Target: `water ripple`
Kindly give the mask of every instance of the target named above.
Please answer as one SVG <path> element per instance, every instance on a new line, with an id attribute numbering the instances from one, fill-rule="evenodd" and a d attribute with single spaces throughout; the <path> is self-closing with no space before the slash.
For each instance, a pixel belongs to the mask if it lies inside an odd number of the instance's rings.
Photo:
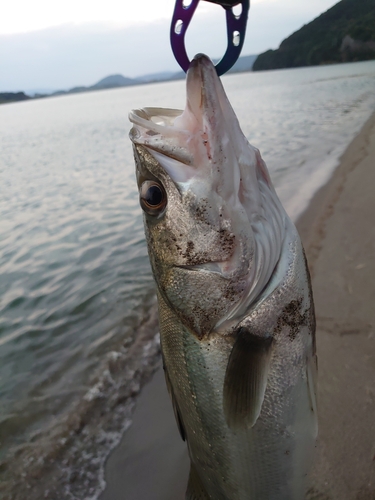
<path id="1" fill-rule="evenodd" d="M 45 445 L 42 435 L 76 412 L 83 416 L 100 397 L 107 405 L 92 414 L 109 422 L 101 438 L 107 447 L 89 444 L 88 437 L 82 437 L 83 449 L 78 446 L 78 430 L 71 449 L 84 476 L 86 448 L 102 450 L 97 471 L 110 447 L 118 441 L 120 430 L 128 426 L 131 406 L 124 403 L 138 392 L 145 364 L 144 359 L 133 360 L 130 347 L 137 345 L 137 328 L 153 303 L 154 289 L 145 244 L 130 142 L 127 138 L 129 125 L 126 117 L 129 109 L 147 105 L 182 108 L 185 100 L 184 82 L 169 83 L 11 104 L 0 108 L 0 461 L 11 448 L 27 443 L 35 447 Z M 375 63 L 367 63 L 226 76 L 223 81 L 245 134 L 262 153 L 270 169 L 273 181 L 288 211 L 294 218 L 301 212 L 316 189 L 327 179 L 348 142 L 360 128 L 375 106 L 373 87 Z M 138 355 L 150 359 L 146 346 L 157 356 L 158 348 L 154 333 L 144 337 L 148 343 Z M 96 472 L 87 477 L 88 484 L 98 477 Z M 100 435 L 98 421 L 92 435 Z M 68 439 L 68 433 L 59 437 L 64 444 Z"/>

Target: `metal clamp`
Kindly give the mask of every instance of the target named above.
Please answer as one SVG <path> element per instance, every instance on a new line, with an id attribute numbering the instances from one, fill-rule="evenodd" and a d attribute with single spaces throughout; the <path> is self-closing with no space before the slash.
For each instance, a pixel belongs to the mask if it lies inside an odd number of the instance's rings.
<path id="1" fill-rule="evenodd" d="M 219 76 L 227 72 L 234 64 L 237 60 L 241 52 L 244 43 L 250 0 L 235 1 L 231 0 L 207 0 L 219 4 L 226 10 L 227 37 L 228 43 L 226 52 L 222 58 L 215 67 Z M 173 53 L 177 61 L 183 70 L 187 72 L 190 62 L 186 52 L 185 43 L 185 34 L 200 0 L 191 0 L 190 4 L 186 6 L 186 0 L 176 0 L 176 2 L 171 24 L 170 35 L 170 39 Z M 241 3 L 242 9 L 241 14 L 236 16 L 232 10 L 233 6 Z"/>

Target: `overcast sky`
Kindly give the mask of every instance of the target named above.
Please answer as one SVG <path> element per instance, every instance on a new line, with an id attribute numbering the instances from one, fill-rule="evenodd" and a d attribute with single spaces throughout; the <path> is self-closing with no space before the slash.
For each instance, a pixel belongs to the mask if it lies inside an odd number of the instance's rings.
<path id="1" fill-rule="evenodd" d="M 0 29 L 0 91 L 25 91 L 41 89 L 50 90 L 65 89 L 80 85 L 92 85 L 105 76 L 118 73 L 131 77 L 163 71 L 178 71 L 179 67 L 175 61 L 169 45 L 169 27 L 175 0 L 104 0 L 99 2 L 95 0 L 13 0 L 1 6 Z M 245 43 L 241 55 L 256 54 L 271 48 L 277 48 L 283 39 L 335 4 L 338 0 L 252 0 Z M 189 57 L 198 52 L 204 52 L 213 58 L 222 56 L 226 47 L 225 12 L 221 7 L 202 0 L 185 37 Z"/>

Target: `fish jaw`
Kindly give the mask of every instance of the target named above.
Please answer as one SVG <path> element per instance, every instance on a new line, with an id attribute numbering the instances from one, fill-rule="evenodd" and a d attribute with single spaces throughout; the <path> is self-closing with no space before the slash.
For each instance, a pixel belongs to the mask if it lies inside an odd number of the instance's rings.
<path id="1" fill-rule="evenodd" d="M 270 278 L 279 258 L 285 231 L 285 213 L 272 186 L 266 167 L 257 150 L 249 144 L 241 129 L 212 63 L 205 55 L 198 55 L 193 60 L 187 74 L 187 98 L 185 111 L 148 108 L 131 112 L 129 116 L 134 125 L 130 137 L 134 144 L 139 188 L 147 176 L 158 179 L 163 185 L 168 201 L 165 211 L 156 218 L 145 214 L 145 223 L 150 257 L 156 282 L 163 297 L 178 313 L 182 321 L 198 330 L 199 337 L 215 329 L 227 329 L 228 325 L 234 325 L 255 300 Z M 196 313 L 202 303 L 206 309 L 200 314 Z M 214 298 L 207 304 L 209 293 Z"/>

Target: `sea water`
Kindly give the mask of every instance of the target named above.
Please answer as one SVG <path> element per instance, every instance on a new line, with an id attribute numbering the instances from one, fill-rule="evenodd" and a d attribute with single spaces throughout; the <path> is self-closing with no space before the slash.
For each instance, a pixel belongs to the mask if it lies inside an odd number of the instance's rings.
<path id="1" fill-rule="evenodd" d="M 148 261 L 136 186 L 127 114 L 130 109 L 148 106 L 183 108 L 185 103 L 185 82 L 177 81 L 0 105 L 0 497 L 23 498 L 19 480 L 30 489 L 27 498 L 66 498 L 72 499 L 95 498 L 104 487 L 103 468 L 105 459 L 131 423 L 132 410 L 141 386 L 159 362 L 160 350 L 155 320 L 155 290 Z M 222 81 L 245 134 L 253 145 L 260 149 L 282 202 L 294 221 L 306 207 L 313 194 L 331 176 L 341 154 L 375 108 L 375 61 L 368 62 L 223 76 Z M 53 482 L 55 493 L 48 487 Z"/>

